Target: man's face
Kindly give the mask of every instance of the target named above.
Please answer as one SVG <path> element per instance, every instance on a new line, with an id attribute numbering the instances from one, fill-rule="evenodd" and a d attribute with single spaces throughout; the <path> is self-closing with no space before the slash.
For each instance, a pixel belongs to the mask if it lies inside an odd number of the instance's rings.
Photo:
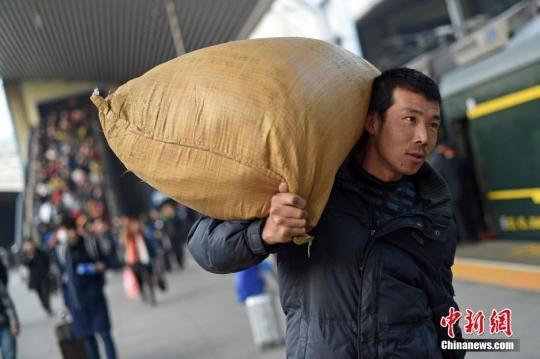
<path id="1" fill-rule="evenodd" d="M 174 216 L 174 209 L 172 205 L 168 204 L 164 205 L 162 212 L 166 217 L 170 217 L 169 218 Z"/>
<path id="2" fill-rule="evenodd" d="M 61 243 L 68 243 L 69 245 L 73 245 L 77 244 L 78 240 L 78 236 L 76 230 L 62 225 L 56 232 L 56 236 L 57 240 Z"/>
<path id="3" fill-rule="evenodd" d="M 131 220 L 129 223 L 129 231 L 134 234 L 139 233 L 140 229 L 140 225 L 138 221 L 134 220 Z"/>
<path id="4" fill-rule="evenodd" d="M 151 209 L 150 213 L 150 217 L 152 220 L 156 220 L 159 219 L 159 212 L 155 209 Z"/>
<path id="5" fill-rule="evenodd" d="M 34 242 L 30 240 L 24 243 L 24 249 L 28 254 L 32 256 L 35 254 L 36 250 L 36 246 Z"/>
<path id="6" fill-rule="evenodd" d="M 384 181 L 397 181 L 404 175 L 413 175 L 418 171 L 425 161 L 428 154 L 432 152 L 437 141 L 437 131 L 440 125 L 440 105 L 435 101 L 430 101 L 422 95 L 398 87 L 394 89 L 392 106 L 387 110 L 385 120 L 380 119 L 377 115 L 370 115 L 366 123 L 366 129 L 371 135 L 363 165 L 366 170 L 376 177 Z"/>

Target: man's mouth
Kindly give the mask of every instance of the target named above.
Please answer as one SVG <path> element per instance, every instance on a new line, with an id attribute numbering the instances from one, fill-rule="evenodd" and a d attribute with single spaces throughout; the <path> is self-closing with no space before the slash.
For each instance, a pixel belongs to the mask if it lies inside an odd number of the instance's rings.
<path id="1" fill-rule="evenodd" d="M 421 152 L 408 152 L 410 153 L 406 153 L 416 162 L 420 162 L 424 161 L 425 157 L 425 155 Z"/>

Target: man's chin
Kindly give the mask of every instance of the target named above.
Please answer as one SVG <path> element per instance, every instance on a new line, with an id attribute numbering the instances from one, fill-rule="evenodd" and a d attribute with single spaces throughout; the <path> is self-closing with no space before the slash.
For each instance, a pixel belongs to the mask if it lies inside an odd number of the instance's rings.
<path id="1" fill-rule="evenodd" d="M 419 171 L 423 164 L 423 163 L 420 165 L 418 165 L 407 169 L 402 173 L 405 175 L 410 176 L 414 175 Z"/>

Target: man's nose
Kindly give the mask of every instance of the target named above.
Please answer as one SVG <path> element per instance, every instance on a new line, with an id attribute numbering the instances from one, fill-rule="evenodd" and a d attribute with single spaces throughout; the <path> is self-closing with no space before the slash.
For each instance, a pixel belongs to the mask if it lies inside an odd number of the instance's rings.
<path id="1" fill-rule="evenodd" d="M 427 130 L 425 126 L 421 124 L 417 125 L 419 126 L 416 126 L 415 133 L 415 139 L 414 137 L 415 143 L 425 144 L 426 142 L 427 144 L 428 136 Z"/>

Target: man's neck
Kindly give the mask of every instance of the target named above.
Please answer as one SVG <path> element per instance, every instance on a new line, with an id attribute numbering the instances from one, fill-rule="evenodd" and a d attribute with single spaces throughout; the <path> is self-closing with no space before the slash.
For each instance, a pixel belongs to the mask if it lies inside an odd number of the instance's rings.
<path id="1" fill-rule="evenodd" d="M 402 179 L 403 175 L 401 174 L 396 174 L 391 171 L 386 171 L 377 159 L 376 155 L 373 149 L 369 150 L 368 143 L 365 148 L 361 151 L 357 152 L 355 156 L 355 161 L 369 174 L 374 177 L 383 182 L 396 182 Z"/>

